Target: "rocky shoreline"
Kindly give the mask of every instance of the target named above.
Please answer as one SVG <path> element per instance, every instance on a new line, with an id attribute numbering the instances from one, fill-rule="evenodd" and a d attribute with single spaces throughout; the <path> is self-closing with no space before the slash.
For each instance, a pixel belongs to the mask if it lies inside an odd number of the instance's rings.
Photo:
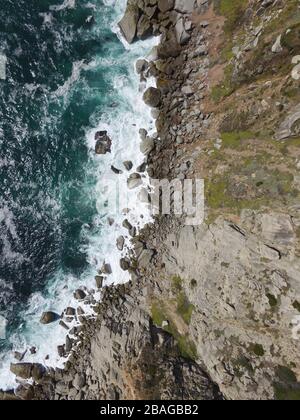
<path id="1" fill-rule="evenodd" d="M 132 238 L 135 253 L 120 261 L 122 268 L 130 271 L 132 279 L 128 284 L 103 288 L 101 302 L 93 302 L 96 316 L 90 319 L 76 313 L 82 324 L 75 332 L 76 339 L 68 339 L 61 353 L 71 352 L 64 369 L 48 369 L 36 364 L 17 363 L 11 367 L 21 383 L 14 393 L 1 393 L 0 399 L 101 400 L 130 399 L 300 399 L 299 340 L 294 335 L 300 309 L 299 248 L 300 207 L 297 172 L 300 160 L 297 119 L 294 112 L 286 142 L 278 144 L 277 135 L 300 99 L 297 93 L 284 95 L 299 87 L 290 75 L 293 68 L 286 66 L 300 50 L 300 43 L 291 36 L 278 41 L 278 33 L 294 27 L 289 19 L 297 11 L 279 1 L 237 1 L 229 11 L 221 1 L 199 0 L 129 0 L 126 12 L 119 26 L 128 42 L 154 35 L 161 35 L 161 43 L 152 54 L 152 61 L 138 61 L 136 68 L 142 80 L 155 76 L 158 88 L 149 88 L 144 95 L 145 102 L 153 108 L 158 134 L 154 139 L 141 130 L 141 148 L 147 157 L 147 170 L 150 177 L 160 179 L 206 178 L 206 223 L 195 227 L 185 226 L 181 218 L 160 217 L 136 236 L 133 227 L 124 221 Z M 129 184 L 136 186 L 139 180 L 136 176 Z M 102 287 L 101 274 L 96 281 Z M 103 267 L 103 275 L 110 267 Z"/>

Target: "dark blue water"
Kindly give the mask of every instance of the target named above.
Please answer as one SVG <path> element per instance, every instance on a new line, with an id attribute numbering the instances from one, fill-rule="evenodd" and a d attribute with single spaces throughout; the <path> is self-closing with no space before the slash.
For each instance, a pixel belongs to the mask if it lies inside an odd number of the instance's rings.
<path id="1" fill-rule="evenodd" d="M 104 7 L 101 1 L 77 0 L 75 8 L 53 9 L 55 5 L 63 4 L 62 0 L 0 0 L 0 52 L 7 56 L 7 79 L 0 81 L 0 285 L 0 312 L 8 321 L 9 331 L 13 332 L 22 321 L 18 315 L 32 293 L 44 289 L 47 282 L 58 270 L 78 276 L 86 269 L 86 256 L 82 251 L 86 239 L 81 234 L 83 224 L 91 224 L 96 211 L 94 197 L 90 195 L 90 189 L 96 181 L 89 160 L 89 152 L 85 139 L 85 132 L 91 125 L 91 117 L 96 114 L 101 115 L 101 110 L 109 104 L 111 87 L 103 75 L 103 68 L 88 68 L 94 57 L 109 57 L 112 51 L 116 54 L 124 49 L 109 26 L 112 8 Z M 95 25 L 86 24 L 86 19 L 93 14 Z M 0 346 L 6 346 L 5 342 L 0 340 Z M 94 11 L 91 4 L 98 7 Z"/>

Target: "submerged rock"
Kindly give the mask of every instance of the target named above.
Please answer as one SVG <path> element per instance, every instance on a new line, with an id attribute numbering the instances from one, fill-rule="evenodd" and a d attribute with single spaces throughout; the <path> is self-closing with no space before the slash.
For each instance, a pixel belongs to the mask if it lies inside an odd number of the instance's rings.
<path id="1" fill-rule="evenodd" d="M 133 164 L 132 161 L 124 161 L 123 164 L 127 171 L 129 171 L 133 168 Z"/>
<path id="2" fill-rule="evenodd" d="M 106 131 L 98 131 L 95 135 L 96 144 L 95 147 L 95 153 L 101 155 L 103 155 L 107 153 L 111 153 L 111 148 L 112 142 Z"/>
<path id="3" fill-rule="evenodd" d="M 77 300 L 82 300 L 86 297 L 86 293 L 82 290 L 81 289 L 77 289 L 74 293 L 74 298 Z"/>
<path id="4" fill-rule="evenodd" d="M 57 313 L 50 311 L 48 311 L 43 313 L 40 319 L 40 323 L 43 324 L 49 324 L 54 322 L 61 318 L 60 317 Z"/>

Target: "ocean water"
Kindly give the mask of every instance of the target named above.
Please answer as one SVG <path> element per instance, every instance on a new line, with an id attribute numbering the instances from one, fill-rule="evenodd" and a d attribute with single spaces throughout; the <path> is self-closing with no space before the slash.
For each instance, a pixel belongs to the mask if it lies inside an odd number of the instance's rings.
<path id="1" fill-rule="evenodd" d="M 124 170 L 123 161 L 132 159 L 135 168 L 144 161 L 139 149 L 139 128 L 143 127 L 153 131 L 154 123 L 141 98 L 143 89 L 134 70 L 134 63 L 139 57 L 146 56 L 158 41 L 154 39 L 128 46 L 121 39 L 116 24 L 125 9 L 126 0 L 0 0 L 0 56 L 6 60 L 5 79 L 0 73 L 0 320 L 6 323 L 5 337 L 0 334 L 0 388 L 6 389 L 14 386 L 14 378 L 9 371 L 9 362 L 14 362 L 13 351 L 24 351 L 34 345 L 38 352 L 32 356 L 28 350 L 23 360 L 41 362 L 50 366 L 62 366 L 64 361 L 57 356 L 57 345 L 64 343 L 66 331 L 56 323 L 45 326 L 39 323 L 41 313 L 47 309 L 61 313 L 65 307 L 78 305 L 73 296 L 73 291 L 80 286 L 92 293 L 95 286 L 94 278 L 104 261 L 112 265 L 112 275 L 107 277 L 105 284 L 124 282 L 129 279 L 119 266 L 120 253 L 116 249 L 116 237 L 127 232 L 122 227 L 123 213 L 114 211 L 111 198 L 118 181 L 122 189 L 129 173 L 114 175 L 110 169 L 111 165 Z M 137 199 L 137 191 L 132 191 L 128 198 L 126 217 L 139 227 L 151 219 L 146 206 Z M 113 142 L 112 154 L 97 157 L 94 152 L 94 136 L 97 130 L 107 130 Z M 91 15 L 94 19 L 93 26 L 86 22 Z M 108 222 L 108 217 L 115 218 L 112 227 Z M 86 314 L 93 314 L 89 308 L 85 307 Z"/>

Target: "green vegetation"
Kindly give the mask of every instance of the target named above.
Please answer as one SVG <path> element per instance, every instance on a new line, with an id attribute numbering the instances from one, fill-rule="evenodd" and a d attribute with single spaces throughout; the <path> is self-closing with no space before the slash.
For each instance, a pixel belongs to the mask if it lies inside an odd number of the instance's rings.
<path id="1" fill-rule="evenodd" d="M 300 303 L 298 301 L 294 301 L 293 306 L 299 313 L 300 311 Z"/>
<path id="2" fill-rule="evenodd" d="M 197 355 L 197 350 L 195 344 L 186 336 L 182 336 L 182 335 L 177 338 L 177 341 L 179 349 L 181 356 L 187 359 L 194 360 L 196 360 L 198 356 Z"/>
<path id="3" fill-rule="evenodd" d="M 254 372 L 254 370 L 249 359 L 246 357 L 242 355 L 237 359 L 232 361 L 234 368 L 234 372 L 236 376 L 240 378 L 244 375 L 245 371 L 252 375 Z"/>
<path id="4" fill-rule="evenodd" d="M 215 10 L 226 18 L 225 26 L 224 29 L 227 34 L 231 34 L 239 25 L 248 5 L 248 0 L 215 0 Z"/>
<path id="5" fill-rule="evenodd" d="M 174 276 L 172 279 L 172 289 L 174 293 L 177 293 L 181 291 L 182 290 L 182 286 L 183 280 L 178 276 Z"/>
<path id="6" fill-rule="evenodd" d="M 168 325 L 163 327 L 164 330 L 173 336 L 176 341 L 178 346 L 179 354 L 183 357 L 188 359 L 195 360 L 197 356 L 196 346 L 188 336 L 187 334 L 185 335 L 179 333 L 174 321 L 172 319 L 172 314 L 168 311 L 166 309 L 163 302 L 154 302 L 151 309 L 151 313 L 154 324 L 162 328 L 163 321 L 168 321 Z M 185 316 L 189 317 L 189 312 L 184 312 Z"/>
<path id="7" fill-rule="evenodd" d="M 250 351 L 255 354 L 255 355 L 259 357 L 263 357 L 265 354 L 265 352 L 262 345 L 258 344 L 253 344 L 251 345 L 250 346 Z"/>
<path id="8" fill-rule="evenodd" d="M 178 276 L 174 276 L 171 280 L 172 290 L 175 295 L 175 298 L 171 300 L 168 305 L 161 301 L 154 301 L 151 308 L 151 315 L 154 324 L 160 327 L 173 336 L 177 343 L 179 352 L 182 357 L 194 360 L 197 358 L 197 353 L 195 344 L 190 339 L 188 335 L 179 333 L 176 323 L 176 316 L 179 316 L 187 326 L 190 324 L 194 306 L 189 301 L 183 289 L 183 280 Z M 164 321 L 167 321 L 167 325 L 162 326 Z M 171 310 L 173 306 L 175 310 Z"/>
<path id="9" fill-rule="evenodd" d="M 300 384 L 297 380 L 295 373 L 289 368 L 284 366 L 278 366 L 276 370 L 276 380 L 274 384 L 274 391 L 276 400 L 300 400 Z"/>
<path id="10" fill-rule="evenodd" d="M 291 53 L 295 52 L 296 54 L 299 50 L 300 46 L 300 24 L 298 21 L 298 23 L 290 27 L 289 29 L 290 30 L 285 32 L 282 38 L 282 45 L 288 49 Z"/>
<path id="11" fill-rule="evenodd" d="M 212 87 L 211 94 L 211 96 L 214 102 L 218 102 L 224 98 L 231 95 L 233 93 L 234 89 L 232 82 L 233 64 L 228 64 L 224 71 L 224 78 L 222 82 L 219 85 Z"/>
<path id="12" fill-rule="evenodd" d="M 267 205 L 267 197 L 248 198 L 246 197 L 244 198 L 240 197 L 238 198 L 233 196 L 232 191 L 230 191 L 230 180 L 228 175 L 224 177 L 218 177 L 206 183 L 206 199 L 210 209 L 217 210 L 226 208 L 231 210 L 234 214 L 239 214 L 241 210 L 246 209 L 252 209 L 257 210 L 263 205 Z"/>
<path id="13" fill-rule="evenodd" d="M 194 307 L 188 300 L 184 292 L 182 292 L 178 295 L 177 300 L 177 312 L 182 318 L 187 325 L 189 325 L 191 321 L 191 317 L 194 309 Z"/>
<path id="14" fill-rule="evenodd" d="M 267 297 L 269 301 L 269 303 L 272 309 L 273 307 L 273 309 L 277 306 L 278 302 L 274 295 L 270 294 L 267 294 Z"/>
<path id="15" fill-rule="evenodd" d="M 162 327 L 162 325 L 163 321 L 167 319 L 162 305 L 158 302 L 153 302 L 151 309 L 151 313 L 152 319 L 154 324 L 160 327 Z"/>
<path id="16" fill-rule="evenodd" d="M 236 148 L 240 147 L 243 140 L 248 140 L 252 138 L 255 138 L 255 135 L 251 132 L 247 131 L 243 131 L 237 132 L 231 131 L 233 132 L 225 132 L 221 134 L 222 144 L 225 147 L 232 148 Z"/>

